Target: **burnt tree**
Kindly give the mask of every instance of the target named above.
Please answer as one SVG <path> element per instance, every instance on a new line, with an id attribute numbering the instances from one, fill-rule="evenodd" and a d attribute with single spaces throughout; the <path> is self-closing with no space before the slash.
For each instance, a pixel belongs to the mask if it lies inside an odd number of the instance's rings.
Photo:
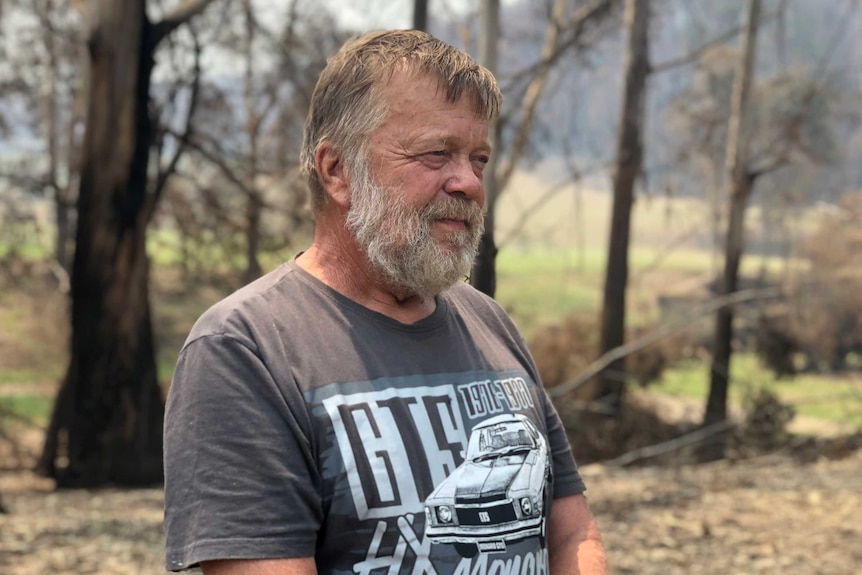
<path id="1" fill-rule="evenodd" d="M 428 13 L 428 0 L 414 0 L 413 5 L 413 10 L 412 27 L 417 30 L 427 31 Z"/>
<path id="2" fill-rule="evenodd" d="M 149 298 L 149 262 L 145 247 L 146 233 L 165 177 L 155 189 L 148 184 L 148 160 L 155 131 L 149 109 L 149 90 L 155 50 L 162 39 L 205 8 L 212 0 L 187 1 L 156 23 L 148 21 L 144 0 L 94 0 L 90 1 L 88 119 L 81 160 L 76 241 L 71 277 L 72 329 L 70 362 L 55 404 L 38 467 L 38 472 L 56 479 L 59 487 L 151 484 L 162 479 L 162 423 L 165 406 L 157 378 Z"/>
<path id="3" fill-rule="evenodd" d="M 634 187 L 642 169 L 643 147 L 643 127 L 647 78 L 649 74 L 648 51 L 649 0 L 627 0 L 625 18 L 628 37 L 622 105 L 613 180 L 613 202 L 601 317 L 600 353 L 604 354 L 624 344 L 626 313 L 626 294 L 628 279 L 628 257 L 632 210 L 634 203 Z M 625 357 L 620 357 L 612 362 L 599 376 L 596 394 L 610 405 L 613 413 L 619 413 L 625 390 Z"/>
<path id="4" fill-rule="evenodd" d="M 486 209 L 483 232 L 471 273 L 470 282 L 475 288 L 494 298 L 496 290 L 496 275 L 495 262 L 497 251 L 494 235 L 495 221 L 495 206 L 500 187 L 496 175 L 498 163 L 498 154 L 492 154 L 486 168 L 484 183 L 486 199 Z M 480 48 L 479 61 L 493 73 L 497 73 L 498 55 L 498 42 L 500 30 L 500 9 L 499 0 L 482 0 Z M 499 149 L 499 121 L 495 121 L 489 128 L 489 138 L 495 151 Z"/>
<path id="5" fill-rule="evenodd" d="M 727 139 L 726 163 L 729 206 L 728 225 L 725 246 L 724 268 L 718 296 L 726 296 L 737 291 L 739 268 L 743 251 L 744 233 L 743 229 L 745 212 L 755 178 L 749 169 L 748 144 L 749 102 L 755 59 L 760 0 L 749 0 L 742 48 L 735 75 L 733 97 Z M 712 360 L 710 372 L 710 386 L 704 418 L 704 426 L 727 420 L 727 401 L 733 330 L 733 306 L 727 306 L 718 310 L 716 316 Z M 706 458 L 717 458 L 723 456 L 723 443 L 716 443 Z"/>

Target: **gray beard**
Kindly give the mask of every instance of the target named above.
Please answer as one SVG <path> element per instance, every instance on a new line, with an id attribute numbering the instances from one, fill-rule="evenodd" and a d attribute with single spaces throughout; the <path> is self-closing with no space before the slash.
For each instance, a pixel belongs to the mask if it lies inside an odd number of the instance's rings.
<path id="1" fill-rule="evenodd" d="M 346 225 L 362 248 L 373 268 L 399 297 L 433 297 L 468 275 L 475 257 L 484 227 L 484 212 L 476 202 L 451 196 L 435 201 L 420 209 L 404 204 L 397 190 L 386 189 L 376 184 L 366 169 L 360 169 L 353 185 L 351 203 L 347 216 Z M 445 240 L 437 242 L 431 234 L 431 227 L 434 221 L 442 218 L 462 219 L 468 223 L 466 231 L 449 233 Z"/>

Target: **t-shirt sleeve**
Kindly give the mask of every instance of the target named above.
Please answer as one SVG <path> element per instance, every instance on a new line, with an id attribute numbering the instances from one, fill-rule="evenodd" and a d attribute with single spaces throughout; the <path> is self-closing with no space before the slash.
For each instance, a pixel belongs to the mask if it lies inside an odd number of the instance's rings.
<path id="1" fill-rule="evenodd" d="M 166 561 L 167 570 L 180 571 L 206 560 L 232 558 L 312 557 L 323 515 L 320 493 L 320 479 L 313 464 L 313 448 L 304 405 L 275 381 L 252 345 L 228 335 L 207 335 L 189 343 L 180 355 L 167 403 L 164 434 Z"/>
<path id="2" fill-rule="evenodd" d="M 578 471 L 576 463 L 569 444 L 565 429 L 556 409 L 545 390 L 533 358 L 523 337 L 512 319 L 493 299 L 466 286 L 458 285 L 458 291 L 453 295 L 470 299 L 472 303 L 465 306 L 455 301 L 462 313 L 474 314 L 482 318 L 481 323 L 498 326 L 498 333 L 504 334 L 515 355 L 521 358 L 523 366 L 536 384 L 545 419 L 545 425 L 552 457 L 554 484 L 553 492 L 555 498 L 581 493 L 585 491 L 586 487 Z"/>
<path id="3" fill-rule="evenodd" d="M 582 493 L 587 489 L 578 471 L 576 463 L 570 447 L 564 426 L 553 404 L 545 393 L 544 388 L 540 388 L 546 415 L 546 424 L 553 464 L 554 486 L 553 494 L 555 499 L 566 496 Z"/>

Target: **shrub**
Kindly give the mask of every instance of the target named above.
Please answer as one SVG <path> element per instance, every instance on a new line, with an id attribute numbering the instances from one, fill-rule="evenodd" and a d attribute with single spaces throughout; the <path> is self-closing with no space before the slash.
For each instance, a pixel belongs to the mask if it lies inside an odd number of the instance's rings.
<path id="1" fill-rule="evenodd" d="M 760 388 L 748 394 L 744 400 L 746 411 L 745 419 L 738 431 L 737 436 L 742 450 L 759 452 L 771 450 L 781 447 L 787 444 L 790 438 L 787 427 L 795 415 L 795 409 L 791 406 L 782 402 L 775 393 L 764 388 Z"/>
<path id="2" fill-rule="evenodd" d="M 824 214 L 818 228 L 806 242 L 804 252 L 810 263 L 809 268 L 790 289 L 788 301 L 770 307 L 759 315 L 755 332 L 755 351 L 763 364 L 779 378 L 792 376 L 800 369 L 811 371 L 841 371 L 847 369 L 851 356 L 862 354 L 862 252 L 862 193 L 845 198 L 840 208 L 835 208 Z"/>
<path id="3" fill-rule="evenodd" d="M 551 387 L 570 381 L 583 372 L 598 356 L 599 329 L 595 318 L 582 315 L 571 315 L 558 324 L 549 325 L 538 329 L 529 346 L 536 362 L 540 374 L 545 385 Z M 626 370 L 631 381 L 641 386 L 645 386 L 658 380 L 666 368 L 684 356 L 686 349 L 683 335 L 670 336 L 630 354 L 626 357 Z M 651 325 L 628 331 L 627 341 L 634 341 L 654 331 L 658 326 Z M 588 393 L 580 392 L 579 397 L 587 397 Z"/>

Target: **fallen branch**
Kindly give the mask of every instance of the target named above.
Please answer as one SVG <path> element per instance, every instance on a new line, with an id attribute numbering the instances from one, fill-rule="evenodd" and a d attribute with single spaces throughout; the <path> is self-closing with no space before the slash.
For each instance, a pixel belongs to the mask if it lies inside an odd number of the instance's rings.
<path id="1" fill-rule="evenodd" d="M 603 355 L 591 364 L 573 380 L 547 389 L 548 397 L 559 397 L 586 384 L 600 372 L 614 362 L 657 342 L 715 312 L 720 309 L 748 301 L 780 297 L 783 292 L 778 288 L 764 288 L 758 289 L 741 290 L 725 296 L 720 296 L 693 310 L 686 319 L 664 325 L 652 332 L 627 344 L 614 348 Z"/>
<path id="2" fill-rule="evenodd" d="M 734 428 L 735 424 L 728 421 L 722 421 L 661 443 L 637 449 L 603 463 L 609 467 L 623 467 L 638 461 L 651 458 L 678 450 L 682 448 L 704 442 L 705 440 L 724 433 Z"/>

